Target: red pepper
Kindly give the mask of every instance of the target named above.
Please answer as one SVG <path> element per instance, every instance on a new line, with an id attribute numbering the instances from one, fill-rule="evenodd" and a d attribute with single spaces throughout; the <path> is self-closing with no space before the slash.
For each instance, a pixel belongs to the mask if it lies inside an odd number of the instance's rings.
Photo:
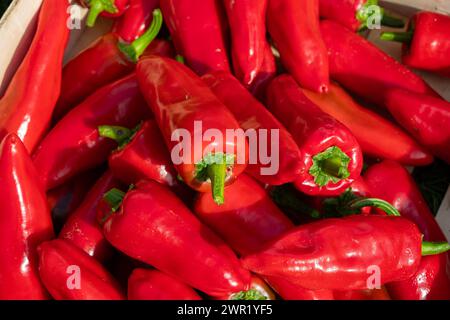
<path id="1" fill-rule="evenodd" d="M 136 76 L 133 74 L 101 89 L 92 95 L 85 101 L 73 110 L 52 129 L 34 153 L 33 158 L 35 164 L 47 190 L 57 187 L 79 173 L 99 165 L 106 161 L 109 155 L 116 145 L 113 141 L 100 137 L 98 133 L 98 126 L 106 123 L 132 127 L 148 115 L 144 100 L 140 93 Z"/>
<path id="2" fill-rule="evenodd" d="M 420 12 L 411 19 L 408 31 L 403 33 L 383 32 L 380 39 L 398 41 L 404 43 L 402 61 L 406 65 L 415 68 L 434 72 L 450 78 L 450 38 L 448 34 L 450 27 L 450 17 L 446 15 L 430 12 Z"/>
<path id="3" fill-rule="evenodd" d="M 130 45 L 121 41 L 117 35 L 113 33 L 109 33 L 101 37 L 88 48 L 82 52 L 68 63 L 63 69 L 61 94 L 54 112 L 54 119 L 59 120 L 69 111 L 97 90 L 133 72 L 137 61 L 141 55 L 156 54 L 161 54 L 161 48 L 164 50 L 167 45 L 163 42 L 164 46 L 161 46 L 161 42 L 154 39 L 160 30 L 162 23 L 162 18 L 160 10 L 155 10 L 153 14 L 155 18 L 151 26 L 143 36 L 136 40 Z"/>
<path id="4" fill-rule="evenodd" d="M 321 22 L 321 30 L 323 38 L 328 49 L 331 77 L 350 90 L 359 96 L 369 101 L 382 106 L 386 104 L 388 98 L 387 95 L 393 88 L 402 88 L 413 92 L 431 94 L 429 95 L 440 96 L 418 76 L 406 67 L 389 56 L 367 40 L 333 21 L 325 20 Z"/>
<path id="5" fill-rule="evenodd" d="M 121 18 L 116 20 L 112 32 L 116 34 L 123 40 L 127 42 L 131 42 L 135 40 L 139 37 L 145 32 L 152 22 L 153 16 L 152 12 L 159 7 L 159 0 L 129 0 L 129 7 Z"/>
<path id="6" fill-rule="evenodd" d="M 389 121 L 370 110 L 361 106 L 347 93 L 340 87 L 331 83 L 329 92 L 321 95 L 315 93 L 307 90 L 303 90 L 304 95 L 325 112 L 344 124 L 352 131 L 361 146 L 364 153 L 368 155 L 376 158 L 396 160 L 403 164 L 416 166 L 429 164 L 433 161 L 433 157 L 404 132 Z"/>
<path id="7" fill-rule="evenodd" d="M 395 119 L 422 145 L 426 147 L 438 157 L 450 164 L 450 150 L 449 146 L 450 140 L 450 102 L 430 96 L 410 92 L 403 90 L 393 90 L 388 94 L 389 98 L 386 106 Z"/>
<path id="8" fill-rule="evenodd" d="M 327 219 L 298 227 L 287 233 L 258 253 L 245 257 L 242 262 L 244 267 L 260 275 L 281 277 L 305 288 L 314 289 L 352 290 L 357 289 L 367 289 L 369 276 L 368 271 L 371 266 L 378 266 L 381 284 L 408 279 L 417 271 L 421 260 L 421 254 L 428 255 L 436 254 L 447 251 L 450 247 L 448 243 L 422 243 L 421 234 L 415 224 L 402 217 L 380 216 L 366 216 L 356 215 L 338 219 Z"/>
<path id="9" fill-rule="evenodd" d="M 355 138 L 345 126 L 321 110 L 309 100 L 305 96 L 301 89 L 291 76 L 283 75 L 273 80 L 269 86 L 267 94 L 268 108 L 286 127 L 291 133 L 298 145 L 302 154 L 302 161 L 304 165 L 304 169 L 295 182 L 296 187 L 301 191 L 310 195 L 338 195 L 348 187 L 360 174 L 362 167 L 362 156 L 360 148 Z"/>
<path id="10" fill-rule="evenodd" d="M 385 14 L 384 9 L 378 5 L 378 0 L 320 0 L 320 16 L 325 19 L 330 19 L 353 31 L 358 31 L 367 29 L 370 18 L 372 15 L 378 13 L 374 10 L 374 6 L 377 6 L 381 15 L 381 24 L 387 26 L 400 28 L 404 28 L 404 22 L 400 19 L 394 18 Z"/>
<path id="11" fill-rule="evenodd" d="M 128 299 L 131 300 L 202 300 L 200 296 L 190 287 L 176 279 L 162 272 L 155 270 L 135 269 L 128 280 Z"/>
<path id="12" fill-rule="evenodd" d="M 173 155 L 179 147 L 179 142 L 173 140 L 173 135 L 182 137 L 184 149 L 179 163 L 175 163 L 175 167 L 185 183 L 197 191 L 204 192 L 212 191 L 216 203 L 224 203 L 223 192 L 224 184 L 229 184 L 245 169 L 247 162 L 246 153 L 248 149 L 244 139 L 238 139 L 235 135 L 226 134 L 230 130 L 235 132 L 240 130 L 238 122 L 206 85 L 205 83 L 184 65 L 168 58 L 153 56 L 145 59 L 138 63 L 137 72 L 141 89 L 150 107 L 163 134 L 166 144 Z M 202 135 L 210 129 L 221 134 L 222 142 L 208 141 Z M 189 137 L 184 137 L 182 133 L 189 133 Z M 189 143 L 184 143 L 186 138 Z"/>
<path id="13" fill-rule="evenodd" d="M 177 51 L 183 56 L 190 68 L 200 75 L 212 71 L 221 70 L 230 71 L 223 28 L 222 27 L 221 14 L 221 2 L 217 0 L 202 1 L 204 0 L 193 0 L 189 1 L 181 0 L 161 0 L 160 5 Z"/>
<path id="14" fill-rule="evenodd" d="M 405 168 L 394 162 L 390 161 L 385 161 L 369 168 L 365 174 L 365 178 L 373 195 L 391 203 L 401 212 L 402 216 L 416 223 L 424 235 L 424 240 L 441 241 L 446 240 L 444 235 L 429 209 L 417 186 L 410 175 Z M 447 261 L 447 254 L 443 254 L 436 256 L 424 257 L 421 262 L 419 269 L 415 275 L 404 281 L 392 283 L 388 285 L 389 291 L 394 299 L 415 299 L 419 300 L 430 299 L 450 299 L 450 279 L 446 272 Z"/>
<path id="15" fill-rule="evenodd" d="M 336 300 L 391 300 L 388 292 L 385 287 L 378 289 L 355 290 L 341 291 L 335 291 L 334 296 Z"/>
<path id="16" fill-rule="evenodd" d="M 244 85 L 248 87 L 252 86 L 258 75 L 264 62 L 267 43 L 266 36 L 266 16 L 268 0 L 224 0 L 226 10 L 231 31 L 232 45 L 232 53 L 234 72 L 236 76 Z"/>
<path id="17" fill-rule="evenodd" d="M 107 260 L 112 254 L 112 248 L 103 236 L 103 232 L 101 227 L 97 221 L 97 211 L 105 193 L 110 190 L 122 186 L 114 178 L 111 172 L 107 171 L 97 182 L 92 188 L 78 209 L 71 215 L 61 231 L 59 235 L 59 239 L 65 239 L 81 249 L 101 262 Z"/>
<path id="18" fill-rule="evenodd" d="M 121 300 L 125 298 L 119 288 L 118 284 L 100 263 L 80 249 L 66 240 L 58 239 L 41 244 L 38 249 L 39 257 L 39 271 L 42 281 L 54 299 L 59 300 Z"/>
<path id="19" fill-rule="evenodd" d="M 329 84 L 329 68 L 326 48 L 320 34 L 319 23 L 319 0 L 302 1 L 294 0 L 270 0 L 268 8 L 268 29 L 280 53 L 282 63 L 289 71 L 297 82 L 304 87 L 317 92 L 327 92 Z"/>
<path id="20" fill-rule="evenodd" d="M 27 54 L 16 72 L 0 102 L 0 141 L 9 133 L 16 133 L 31 153 L 48 128 L 51 120 L 51 116 L 60 91 L 61 81 L 61 69 L 64 52 L 69 34 L 69 30 L 66 26 L 68 15 L 67 11 L 68 7 L 67 1 L 53 0 L 44 0 L 40 10 L 37 30 Z"/>
<path id="21" fill-rule="evenodd" d="M 105 196 L 110 200 L 113 209 L 119 209 L 116 213 L 111 215 L 104 225 L 104 234 L 108 241 L 116 248 L 131 257 L 151 265 L 161 271 L 173 276 L 191 286 L 212 296 L 219 297 L 249 289 L 250 275 L 242 268 L 233 252 L 209 229 L 200 223 L 181 201 L 164 186 L 152 181 L 137 183 L 136 188 L 125 195 L 117 190 L 113 190 Z"/>
<path id="22" fill-rule="evenodd" d="M 275 58 L 272 52 L 271 46 L 268 43 L 265 50 L 265 54 L 262 66 L 261 65 L 260 72 L 256 75 L 255 79 L 249 89 L 252 94 L 260 100 L 263 101 L 265 100 L 265 95 L 267 87 L 269 84 L 275 77 L 277 73 L 277 68 Z"/>
<path id="23" fill-rule="evenodd" d="M 267 153 L 272 152 L 271 156 L 277 156 L 276 162 L 278 163 L 278 170 L 276 173 L 264 174 L 265 169 L 270 165 L 264 165 L 261 161 L 255 161 L 249 164 L 247 169 L 250 174 L 261 182 L 271 185 L 279 185 L 294 181 L 302 170 L 301 156 L 300 151 L 292 136 L 274 116 L 261 104 L 241 85 L 237 79 L 227 72 L 215 72 L 201 77 L 213 91 L 216 95 L 228 108 L 232 113 L 240 125 L 243 130 L 256 130 L 256 134 L 259 135 L 261 130 L 267 130 L 267 141 L 258 141 L 259 151 L 262 147 L 264 142 L 267 146 Z M 277 151 L 270 151 L 274 146 L 271 139 L 277 137 L 276 144 Z M 273 130 L 277 130 L 277 136 L 274 136 Z M 272 166 L 276 165 L 272 162 Z"/>
<path id="24" fill-rule="evenodd" d="M 89 8 L 89 11 L 86 23 L 87 26 L 92 27 L 94 26 L 99 15 L 109 18 L 116 18 L 122 16 L 128 8 L 130 0 L 77 0 L 84 6 Z"/>
<path id="25" fill-rule="evenodd" d="M 10 134 L 5 137 L 0 145 L 0 183 L 2 187 L 2 195 L 0 199 L 0 241 L 3 246 L 0 265 L 0 300 L 30 300 L 47 299 L 48 295 L 39 278 L 36 247 L 43 241 L 53 238 L 53 230 L 51 218 L 45 195 L 32 162 L 23 144 L 15 134 Z"/>

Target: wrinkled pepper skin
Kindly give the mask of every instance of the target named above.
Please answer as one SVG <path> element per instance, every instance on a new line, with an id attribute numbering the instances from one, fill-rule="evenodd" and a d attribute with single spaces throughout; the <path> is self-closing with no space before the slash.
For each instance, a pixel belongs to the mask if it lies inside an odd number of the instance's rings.
<path id="1" fill-rule="evenodd" d="M 55 300 L 121 300 L 125 299 L 116 282 L 104 267 L 100 263 L 80 249 L 66 240 L 57 239 L 41 244 L 38 249 L 39 257 L 39 271 L 41 278 L 47 289 Z M 77 284 L 77 278 L 79 279 Z"/>
<path id="2" fill-rule="evenodd" d="M 48 295 L 39 278 L 38 267 L 37 247 L 41 242 L 49 240 L 53 237 L 53 229 L 50 212 L 47 203 L 46 198 L 36 171 L 25 147 L 19 138 L 14 134 L 8 134 L 0 145 L 0 183 L 2 187 L 2 196 L 0 200 L 0 241 L 3 245 L 0 267 L 0 300 L 37 300 L 48 299 Z"/>
<path id="3" fill-rule="evenodd" d="M 117 144 L 113 141 L 100 137 L 97 128 L 105 123 L 127 127 L 134 127 L 142 120 L 149 116 L 144 100 L 140 92 L 136 76 L 132 74 L 100 89 L 73 110 L 52 129 L 37 149 L 33 156 L 33 160 L 47 190 L 57 187 L 79 173 L 99 165 L 107 161 L 108 157 Z"/>
<path id="4" fill-rule="evenodd" d="M 304 169 L 295 182 L 295 186 L 301 191 L 309 195 L 331 196 L 340 194 L 359 176 L 362 168 L 362 155 L 360 147 L 355 138 L 345 126 L 324 112 L 307 98 L 292 77 L 288 75 L 282 75 L 273 80 L 267 90 L 267 107 L 290 132 L 300 149 L 303 159 Z M 348 160 L 346 169 L 343 160 L 339 162 L 340 167 L 344 166 L 347 171 L 347 175 L 338 177 L 336 173 L 328 173 L 326 165 L 320 161 L 314 160 L 316 156 L 333 147 L 338 147 Z M 316 183 L 317 178 L 310 173 L 312 167 L 318 165 L 325 174 L 338 178 L 336 182 L 332 180 L 326 180 L 326 184 L 320 185 Z"/>
<path id="5" fill-rule="evenodd" d="M 320 95 L 308 90 L 303 90 L 303 93 L 322 110 L 344 124 L 354 134 L 360 145 L 364 153 L 372 157 L 377 158 L 394 160 L 406 165 L 418 166 L 431 164 L 433 160 L 432 155 L 409 136 L 402 130 L 384 118 L 372 111 L 360 105 L 342 88 L 335 84 L 331 84 L 329 92 L 325 94 Z M 404 108 L 409 108 L 409 104 L 401 107 Z"/>
<path id="6" fill-rule="evenodd" d="M 274 174 L 264 175 L 261 170 L 268 165 L 264 165 L 259 161 L 255 164 L 252 163 L 248 165 L 247 170 L 251 175 L 263 183 L 271 185 L 278 185 L 293 182 L 302 170 L 301 155 L 300 151 L 292 136 L 274 116 L 245 89 L 231 74 L 224 72 L 214 72 L 203 76 L 202 78 L 208 85 L 220 100 L 224 103 L 234 116 L 243 130 L 267 130 L 267 151 L 271 150 L 271 140 L 272 135 L 271 130 L 278 130 L 279 138 L 277 142 L 279 150 L 278 171 Z M 258 141 L 261 149 L 261 144 L 266 142 Z"/>
<path id="7" fill-rule="evenodd" d="M 38 19 L 38 26 L 34 38 L 26 55 L 11 81 L 6 91 L 0 100 L 0 141 L 9 133 L 16 133 L 24 143 L 29 152 L 33 151 L 49 127 L 53 111 L 61 89 L 61 70 L 63 57 L 69 34 L 69 30 L 66 26 L 68 15 L 68 1 L 52 0 L 43 0 Z"/>
<path id="8" fill-rule="evenodd" d="M 328 91 L 329 81 L 329 66 L 326 48 L 320 34 L 319 21 L 319 0 L 302 1 L 292 0 L 269 0 L 267 19 L 269 33 L 272 37 L 281 56 L 281 61 L 288 71 L 301 86 L 316 92 L 322 93 Z"/>
<path id="9" fill-rule="evenodd" d="M 400 88 L 414 92 L 428 94 L 435 96 L 440 96 L 418 76 L 406 67 L 389 56 L 367 40 L 351 31 L 332 21 L 324 20 L 321 23 L 321 32 L 328 51 L 330 66 L 330 72 L 331 78 L 337 81 L 346 88 L 359 96 L 384 108 L 388 98 L 388 93 L 394 88 Z"/>
<path id="10" fill-rule="evenodd" d="M 128 299 L 133 300 L 202 300 L 200 296 L 190 287 L 176 279 L 162 272 L 155 270 L 139 269 L 135 269 L 132 273 L 128 281 Z"/>
<path id="11" fill-rule="evenodd" d="M 239 261 L 229 247 L 195 217 L 179 199 L 164 186 L 153 181 L 138 183 L 134 189 L 125 195 L 120 209 L 107 220 L 104 226 L 104 234 L 108 241 L 116 248 L 131 257 L 151 265 L 160 270 L 211 296 L 220 297 L 248 289 L 250 282 L 250 274 L 240 266 Z"/>
<path id="12" fill-rule="evenodd" d="M 129 0 L 129 7 L 125 12 L 123 16 L 116 20 L 112 32 L 116 34 L 123 40 L 127 42 L 131 42 L 135 40 L 145 32 L 150 25 L 152 20 L 152 14 L 153 10 L 159 6 L 159 0 Z"/>
<path id="13" fill-rule="evenodd" d="M 380 268 L 381 284 L 408 279 L 417 271 L 421 258 L 421 234 L 415 224 L 404 218 L 384 216 L 363 216 L 357 215 L 339 219 L 327 219 L 298 227 L 282 236 L 258 253 L 245 257 L 242 261 L 244 267 L 260 275 L 282 277 L 296 284 L 312 290 L 323 289 L 342 290 L 367 289 L 368 267 L 376 265 Z"/>
<path id="14" fill-rule="evenodd" d="M 69 218 L 65 224 L 59 235 L 59 239 L 64 239 L 70 242 L 101 262 L 105 261 L 112 256 L 112 249 L 110 245 L 103 236 L 103 231 L 97 220 L 97 211 L 105 193 L 114 188 L 121 187 L 121 184 L 116 180 L 111 172 L 107 171 L 96 183 L 89 192 L 80 206 Z"/>
<path id="15" fill-rule="evenodd" d="M 397 121 L 401 125 L 422 145 L 427 148 L 438 157 L 450 164 L 450 103 L 444 100 L 430 96 L 414 93 L 403 90 L 392 90 L 389 94 L 389 98 L 387 104 L 387 108 Z"/>
<path id="16" fill-rule="evenodd" d="M 219 70 L 230 71 L 230 67 L 228 59 L 221 14 L 222 6 L 221 0 L 212 0 L 208 1 L 200 0 L 193 0 L 189 1 L 181 0 L 160 0 L 160 6 L 162 11 L 176 48 L 179 54 L 183 56 L 188 66 L 199 75 L 209 72 Z"/>
<path id="17" fill-rule="evenodd" d="M 268 0 L 223 0 L 224 3 L 230 27 L 232 43 L 232 47 L 231 51 L 233 64 L 234 73 L 241 83 L 248 87 L 252 85 L 260 71 L 265 59 L 265 52 L 267 44 L 266 35 L 266 16 Z"/>
<path id="18" fill-rule="evenodd" d="M 326 19 L 332 20 L 353 31 L 359 30 L 361 26 L 361 21 L 357 19 L 358 12 L 367 1 L 368 0 L 319 0 L 319 5 L 320 17 Z"/>

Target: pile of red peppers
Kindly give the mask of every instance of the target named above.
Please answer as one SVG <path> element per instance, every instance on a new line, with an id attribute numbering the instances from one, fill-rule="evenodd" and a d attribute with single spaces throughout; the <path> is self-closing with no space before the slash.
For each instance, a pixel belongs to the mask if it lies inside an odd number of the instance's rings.
<path id="1" fill-rule="evenodd" d="M 67 1 L 42 0 L 32 43 L 0 101 L 0 242 L 4 248 L 0 260 L 0 300 L 201 300 L 205 299 L 226 300 L 450 300 L 450 246 L 408 169 L 432 164 L 436 157 L 450 165 L 450 104 L 414 72 L 413 68 L 450 78 L 450 16 L 420 11 L 407 22 L 390 15 L 374 0 L 82 0 L 77 4 L 89 8 L 85 24 L 93 28 L 99 19 L 112 19 L 111 29 L 63 65 L 69 34 Z M 401 42 L 402 62 L 398 62 L 361 36 L 374 20 L 395 29 L 380 33 L 383 40 Z M 255 141 L 260 155 L 255 157 Z M 268 170 L 275 160 L 276 170 Z"/>

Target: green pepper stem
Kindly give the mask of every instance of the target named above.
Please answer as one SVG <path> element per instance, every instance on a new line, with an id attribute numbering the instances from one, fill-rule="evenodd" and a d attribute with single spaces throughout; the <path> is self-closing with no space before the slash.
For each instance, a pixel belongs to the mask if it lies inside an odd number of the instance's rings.
<path id="1" fill-rule="evenodd" d="M 413 31 L 409 31 L 405 32 L 385 32 L 381 33 L 380 38 L 381 40 L 388 41 L 393 41 L 403 43 L 409 43 L 412 41 L 413 35 Z"/>
<path id="2" fill-rule="evenodd" d="M 450 244 L 447 242 L 429 242 L 423 241 L 422 244 L 422 256 L 435 255 L 440 254 L 446 252 L 450 250 Z"/>
<path id="3" fill-rule="evenodd" d="M 217 205 L 222 205 L 224 202 L 224 192 L 226 176 L 227 169 L 227 165 L 226 161 L 222 161 L 222 163 L 217 163 L 209 164 L 207 170 L 208 177 L 210 178 L 211 182 L 213 199 Z"/>
<path id="4" fill-rule="evenodd" d="M 153 20 L 151 25 L 147 31 L 141 36 L 130 44 L 119 42 L 118 46 L 121 51 L 133 62 L 137 62 L 142 55 L 150 44 L 156 38 L 160 31 L 163 23 L 163 17 L 162 13 L 160 9 L 155 9 L 153 12 Z"/>
<path id="5" fill-rule="evenodd" d="M 268 300 L 266 296 L 265 296 L 257 290 L 253 289 L 246 291 L 242 291 L 232 295 L 229 300 Z"/>
<path id="6" fill-rule="evenodd" d="M 175 58 L 175 60 L 179 62 L 180 63 L 185 64 L 185 60 L 183 56 L 178 54 L 177 54 Z"/>
<path id="7" fill-rule="evenodd" d="M 89 11 L 86 24 L 89 27 L 93 27 L 95 24 L 98 17 L 101 13 L 105 11 L 109 13 L 117 13 L 118 10 L 114 4 L 112 0 L 89 0 L 88 3 L 90 8 Z"/>
<path id="8" fill-rule="evenodd" d="M 103 198 L 106 203 L 111 207 L 112 212 L 116 212 L 120 207 L 126 194 L 126 193 L 116 188 L 111 189 L 111 190 L 104 194 Z"/>
<path id="9" fill-rule="evenodd" d="M 119 126 L 100 126 L 98 127 L 99 135 L 102 137 L 111 139 L 117 142 L 120 148 L 124 146 L 124 144 L 128 143 L 129 140 L 133 134 L 133 130 L 131 130 L 127 128 Z"/>
<path id="10" fill-rule="evenodd" d="M 315 183 L 320 187 L 325 187 L 329 182 L 336 183 L 342 180 L 348 178 L 350 174 L 348 167 L 351 159 L 337 146 L 333 146 L 318 154 L 313 157 L 313 165 L 310 167 L 309 174 L 314 177 Z"/>
<path id="11" fill-rule="evenodd" d="M 351 209 L 361 209 L 365 207 L 375 207 L 380 209 L 384 211 L 387 215 L 392 216 L 401 216 L 400 212 L 393 206 L 389 203 L 386 201 L 380 199 L 372 198 L 365 198 L 361 199 L 358 199 L 354 201 L 353 201 L 347 206 Z"/>
<path id="12" fill-rule="evenodd" d="M 381 20 L 381 24 L 384 26 L 395 28 L 403 28 L 405 27 L 405 23 L 403 19 L 397 18 L 383 12 L 382 18 Z"/>

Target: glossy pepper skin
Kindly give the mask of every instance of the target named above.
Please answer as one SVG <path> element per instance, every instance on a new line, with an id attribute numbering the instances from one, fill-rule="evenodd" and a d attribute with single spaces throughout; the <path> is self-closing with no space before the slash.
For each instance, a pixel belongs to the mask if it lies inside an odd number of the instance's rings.
<path id="1" fill-rule="evenodd" d="M 16 133 L 24 143 L 30 153 L 32 152 L 49 127 L 52 115 L 61 87 L 61 69 L 64 52 L 70 31 L 66 26 L 68 15 L 67 11 L 68 5 L 67 1 L 51 0 L 44 0 L 39 13 L 37 29 L 29 50 L 11 81 L 5 93 L 0 100 L 0 139 L 4 138 L 8 133 Z"/>
<path id="2" fill-rule="evenodd" d="M 325 94 L 320 95 L 308 90 L 303 90 L 304 95 L 325 112 L 344 124 L 354 135 L 358 141 L 364 153 L 375 158 L 388 159 L 397 161 L 405 165 L 417 166 L 430 164 L 433 160 L 432 155 L 409 136 L 402 130 L 389 121 L 370 110 L 360 105 L 342 88 L 335 84 L 331 84 L 329 92 Z M 401 108 L 406 109 L 411 106 L 405 105 Z"/>
<path id="3" fill-rule="evenodd" d="M 249 89 L 254 96 L 261 101 L 265 101 L 265 94 L 267 87 L 272 80 L 276 77 L 277 73 L 277 67 L 274 55 L 273 55 L 271 46 L 268 44 L 266 45 L 263 63 L 261 67 L 260 72 L 257 74 L 255 79 Z"/>
<path id="4" fill-rule="evenodd" d="M 162 11 L 176 48 L 179 54 L 183 56 L 188 66 L 198 74 L 202 75 L 207 72 L 219 70 L 230 71 L 221 14 L 222 6 L 221 0 L 212 0 L 208 1 L 200 0 L 193 0 L 189 1 L 181 0 L 160 0 L 160 6 Z"/>
<path id="5" fill-rule="evenodd" d="M 328 49 L 331 77 L 345 87 L 359 96 L 384 108 L 387 101 L 389 92 L 394 88 L 401 88 L 409 91 L 437 96 L 439 95 L 419 77 L 406 67 L 392 58 L 365 39 L 336 23 L 328 20 L 324 20 L 320 22 L 322 36 Z"/>
<path id="6" fill-rule="evenodd" d="M 98 131 L 98 126 L 105 123 L 129 127 L 135 126 L 142 120 L 148 117 L 148 112 L 140 92 L 136 76 L 132 74 L 100 89 L 73 110 L 59 122 L 48 134 L 37 149 L 33 156 L 33 160 L 43 181 L 45 188 L 49 190 L 62 184 L 72 177 L 79 173 L 99 165 L 106 161 L 112 150 L 116 147 L 116 142 L 100 137 Z"/>
<path id="7" fill-rule="evenodd" d="M 137 183 L 136 188 L 126 194 L 119 210 L 108 219 L 104 226 L 104 234 L 108 241 L 116 248 L 131 257 L 151 265 L 160 270 L 211 296 L 219 297 L 249 289 L 250 274 L 240 266 L 239 262 L 234 253 L 209 229 L 200 222 L 184 205 L 181 201 L 164 186 L 153 181 Z"/>
<path id="8" fill-rule="evenodd" d="M 320 93 L 327 92 L 329 84 L 329 68 L 327 52 L 326 48 L 320 34 L 319 21 L 319 0 L 302 1 L 290 0 L 270 0 L 267 13 L 268 30 L 273 39 L 280 54 L 283 65 L 287 68 L 294 78 L 301 86 Z"/>
<path id="9" fill-rule="evenodd" d="M 261 275 L 282 277 L 308 289 L 327 289 L 342 290 L 367 289 L 368 267 L 376 265 L 380 268 L 381 284 L 407 279 L 417 271 L 421 258 L 421 235 L 416 225 L 406 219 L 399 217 L 375 216 L 361 216 L 357 215 L 339 219 L 327 219 L 298 227 L 282 236 L 258 253 L 243 258 L 243 266 L 252 271 Z"/>
<path id="10" fill-rule="evenodd" d="M 116 20 L 112 32 L 116 34 L 123 40 L 127 42 L 131 42 L 135 40 L 143 34 L 147 29 L 150 25 L 153 17 L 152 13 L 159 5 L 159 0 L 129 0 L 129 7 L 125 12 L 123 16 Z"/>
<path id="11" fill-rule="evenodd" d="M 355 138 L 345 126 L 324 112 L 312 102 L 306 98 L 302 90 L 290 75 L 282 75 L 273 80 L 267 89 L 267 105 L 269 109 L 285 126 L 289 130 L 301 151 L 304 169 L 295 182 L 295 186 L 301 191 L 309 195 L 319 195 L 323 196 L 338 195 L 348 187 L 360 174 L 362 167 L 362 155 L 360 147 Z"/>
<path id="12" fill-rule="evenodd" d="M 47 289 L 55 300 L 122 300 L 125 298 L 116 282 L 104 267 L 100 263 L 73 244 L 65 240 L 57 239 L 40 244 L 38 249 L 39 257 L 39 270 L 40 276 Z"/>
<path id="13" fill-rule="evenodd" d="M 390 161 L 383 161 L 385 162 L 371 166 L 367 171 L 364 176 L 370 189 L 374 196 L 385 200 L 391 203 L 399 210 L 403 217 L 411 220 L 417 224 L 424 236 L 424 240 L 431 241 L 445 241 L 445 237 L 443 233 L 432 214 L 414 181 L 406 169 L 394 162 Z M 403 281 L 388 284 L 388 288 L 391 295 L 394 299 L 409 299 L 420 300 L 443 299 L 450 299 L 450 280 L 446 270 L 447 262 L 447 254 L 442 254 L 423 257 L 418 270 L 415 275 Z M 394 180 L 396 183 L 389 183 Z"/>
<path id="14" fill-rule="evenodd" d="M 267 153 L 273 147 L 271 142 L 273 137 L 278 137 L 276 141 L 278 150 L 278 166 L 278 170 L 274 173 L 264 174 L 264 168 L 270 167 L 259 162 L 248 164 L 247 171 L 254 177 L 264 183 L 271 185 L 278 185 L 293 182 L 302 170 L 301 154 L 299 149 L 292 136 L 276 118 L 241 85 L 237 79 L 227 72 L 214 72 L 203 76 L 202 78 L 208 85 L 220 100 L 224 103 L 234 116 L 243 130 L 256 130 L 257 134 L 261 130 L 267 130 Z M 262 144 L 266 141 L 259 141 L 259 148 L 262 148 Z M 278 130 L 277 136 L 271 130 Z"/>
<path id="15" fill-rule="evenodd" d="M 438 157 L 450 164 L 450 103 L 442 99 L 420 94 L 410 92 L 403 90 L 392 90 L 389 94 L 389 98 L 386 106 L 395 119 L 422 145 L 427 148 Z"/>
<path id="16" fill-rule="evenodd" d="M 50 212 L 47 203 L 46 198 L 36 171 L 25 147 L 19 138 L 14 134 L 8 134 L 0 145 L 0 183 L 2 187 L 2 196 L 0 200 L 0 240 L 3 246 L 0 267 L 0 300 L 35 300 L 48 299 L 48 295 L 39 278 L 36 247 L 43 241 L 50 240 L 53 236 L 53 229 Z"/>
<path id="17" fill-rule="evenodd" d="M 266 16 L 268 0 L 223 0 L 224 5 L 226 10 L 231 32 L 232 46 L 231 50 L 234 73 L 241 83 L 248 87 L 252 85 L 260 71 L 265 59 L 265 52 L 267 44 L 266 35 Z"/>
<path id="18" fill-rule="evenodd" d="M 212 190 L 215 201 L 223 202 L 223 185 L 231 183 L 246 168 L 248 147 L 245 140 L 226 133 L 229 130 L 240 130 L 239 124 L 228 109 L 219 100 L 201 79 L 185 66 L 171 59 L 156 56 L 152 56 L 138 62 L 137 73 L 141 89 L 164 137 L 167 146 L 172 155 L 176 154 L 178 158 L 175 167 L 185 183 L 199 192 L 208 192 Z M 209 128 L 221 134 L 222 142 L 209 141 L 202 136 Z M 181 149 L 187 149 L 180 155 L 180 144 L 176 139 L 180 139 L 180 135 L 183 135 L 183 143 Z M 202 178 L 202 171 L 206 167 L 206 174 Z M 203 139 L 198 139 L 200 132 Z M 184 137 L 185 133 L 188 133 L 188 137 Z M 175 139 L 171 137 L 175 133 Z"/>
<path id="19" fill-rule="evenodd" d="M 104 17 L 111 18 L 116 18 L 121 16 L 125 13 L 128 8 L 130 0 L 78 0 L 81 4 L 89 9 L 88 17 L 86 22 L 87 26 L 92 27 L 94 26 L 99 15 Z"/>
<path id="20" fill-rule="evenodd" d="M 200 296 L 190 287 L 176 279 L 164 273 L 157 270 L 135 269 L 132 273 L 128 281 L 128 299 L 131 300 L 202 300 Z"/>
<path id="21" fill-rule="evenodd" d="M 103 231 L 97 220 L 97 211 L 105 193 L 113 188 L 121 187 L 121 184 L 116 180 L 111 172 L 107 171 L 96 183 L 91 189 L 78 209 L 71 215 L 61 231 L 59 235 L 59 239 L 64 239 L 70 242 L 98 260 L 102 262 L 111 257 L 112 253 L 112 248 L 103 235 Z"/>

